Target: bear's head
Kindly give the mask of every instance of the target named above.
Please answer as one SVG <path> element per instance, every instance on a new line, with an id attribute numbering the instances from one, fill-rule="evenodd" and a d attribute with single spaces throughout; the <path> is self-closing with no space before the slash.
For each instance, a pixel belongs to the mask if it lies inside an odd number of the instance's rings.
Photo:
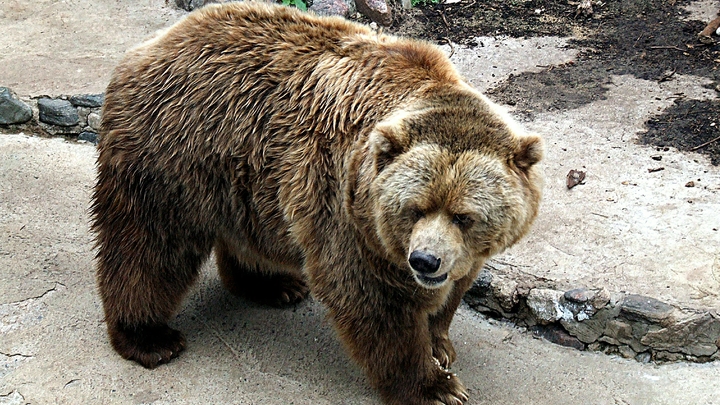
<path id="1" fill-rule="evenodd" d="M 525 134 L 500 108 L 470 87 L 463 85 L 430 90 L 376 125 L 364 144 L 362 162 L 358 162 L 356 181 L 357 193 L 364 189 L 364 198 L 358 195 L 354 200 L 354 211 L 361 219 L 356 221 L 373 244 L 395 265 L 410 272 L 422 287 L 437 288 L 452 280 L 458 280 L 480 266 L 487 258 L 513 244 L 527 232 L 538 211 L 542 181 L 536 164 L 542 157 L 542 143 L 540 137 Z"/>

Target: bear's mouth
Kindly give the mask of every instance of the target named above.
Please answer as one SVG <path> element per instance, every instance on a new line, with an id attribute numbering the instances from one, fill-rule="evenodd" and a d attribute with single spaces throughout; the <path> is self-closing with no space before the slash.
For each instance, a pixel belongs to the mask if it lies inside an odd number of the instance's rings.
<path id="1" fill-rule="evenodd" d="M 425 275 L 416 273 L 417 279 L 424 285 L 430 287 L 437 287 L 444 283 L 448 278 L 448 272 L 436 277 L 432 277 Z"/>

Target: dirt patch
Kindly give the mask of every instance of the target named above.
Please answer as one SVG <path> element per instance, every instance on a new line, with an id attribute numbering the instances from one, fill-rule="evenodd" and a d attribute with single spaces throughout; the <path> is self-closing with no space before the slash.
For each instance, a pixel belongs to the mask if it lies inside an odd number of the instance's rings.
<path id="1" fill-rule="evenodd" d="M 453 4 L 430 4 L 397 13 L 395 24 L 388 31 L 392 33 L 422 38 L 439 43 L 452 42 L 466 46 L 483 46 L 476 40 L 477 36 L 498 36 L 523 37 L 555 35 L 575 37 L 569 45 L 581 50 L 574 64 L 548 67 L 540 73 L 524 73 L 510 78 L 489 91 L 493 98 L 502 103 L 516 106 L 518 112 L 530 118 L 536 113 L 577 108 L 603 98 L 612 75 L 632 75 L 640 79 L 662 81 L 673 80 L 674 75 L 696 75 L 720 83 L 720 43 L 702 44 L 696 38 L 707 22 L 690 20 L 685 8 L 691 1 L 673 0 L 645 0 L 593 2 L 593 13 L 589 16 L 577 12 L 577 3 L 565 1 L 531 1 L 509 0 L 490 3 L 473 0 L 464 0 Z M 703 101 L 679 101 L 660 116 L 647 121 L 648 133 L 643 136 L 643 142 L 687 150 L 711 139 L 718 130 L 708 125 L 720 115 L 720 103 Z M 709 145 L 696 151 L 709 155 L 713 164 L 720 164 L 720 147 Z M 663 125 L 670 130 L 661 135 L 657 132 Z M 689 133 L 693 134 L 691 140 L 684 138 Z"/>
<path id="2" fill-rule="evenodd" d="M 495 88 L 488 91 L 492 98 L 501 103 L 516 107 L 517 113 L 531 120 L 536 112 L 549 112 L 573 109 L 604 98 L 611 80 L 606 71 L 599 66 L 589 69 L 587 64 L 572 63 L 561 66 L 553 66 L 544 71 L 537 73 L 523 73 L 509 78 Z"/>
<path id="3" fill-rule="evenodd" d="M 666 147 L 674 147 L 680 150 L 701 152 L 710 156 L 713 165 L 720 165 L 720 114 L 716 113 L 720 110 L 720 101 L 714 100 L 676 100 L 673 105 L 664 111 L 662 115 L 647 121 L 648 132 L 641 134 L 640 141 L 645 144 L 655 145 L 659 148 Z"/>

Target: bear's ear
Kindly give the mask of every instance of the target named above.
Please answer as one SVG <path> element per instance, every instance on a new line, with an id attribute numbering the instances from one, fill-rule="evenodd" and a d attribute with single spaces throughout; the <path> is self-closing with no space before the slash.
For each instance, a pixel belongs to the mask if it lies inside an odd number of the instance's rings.
<path id="1" fill-rule="evenodd" d="M 391 125 L 380 125 L 375 128 L 370 137 L 370 152 L 374 156 L 376 170 L 378 174 L 399 155 L 403 153 L 406 148 L 404 144 L 400 130 L 397 126 Z"/>
<path id="2" fill-rule="evenodd" d="M 543 156 L 543 143 L 541 137 L 534 135 L 528 135 L 519 139 L 519 145 L 515 152 L 514 161 L 517 167 L 523 170 L 527 170 L 541 160 Z"/>

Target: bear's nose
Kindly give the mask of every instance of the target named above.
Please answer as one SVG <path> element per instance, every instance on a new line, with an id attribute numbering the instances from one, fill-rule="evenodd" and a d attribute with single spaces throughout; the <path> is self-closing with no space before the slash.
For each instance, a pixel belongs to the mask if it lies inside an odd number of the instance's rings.
<path id="1" fill-rule="evenodd" d="M 427 274 L 436 272 L 440 266 L 441 260 L 433 255 L 428 253 L 416 250 L 411 253 L 408 261 L 411 267 L 416 271 L 420 273 Z"/>

